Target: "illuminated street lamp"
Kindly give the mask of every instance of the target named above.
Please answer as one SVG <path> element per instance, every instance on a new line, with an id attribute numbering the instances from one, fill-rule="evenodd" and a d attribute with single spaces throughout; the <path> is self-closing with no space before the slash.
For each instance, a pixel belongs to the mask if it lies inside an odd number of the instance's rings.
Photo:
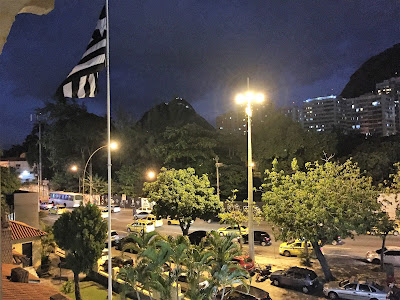
<path id="1" fill-rule="evenodd" d="M 149 180 L 153 180 L 156 176 L 156 173 L 154 171 L 150 170 L 149 170 L 146 175 Z"/>
<path id="2" fill-rule="evenodd" d="M 85 189 L 84 191 L 85 184 L 86 170 L 89 162 L 95 153 L 104 148 L 108 147 L 108 145 L 103 145 L 94 151 L 89 157 L 85 165 L 83 173 L 82 189 L 82 193 L 85 194 Z M 119 144 L 115 142 L 111 142 L 110 144 L 110 148 L 111 150 L 115 150 L 118 149 Z M 90 175 L 89 181 L 90 179 L 90 200 L 91 202 L 92 188 L 92 172 Z"/>
<path id="3" fill-rule="evenodd" d="M 70 168 L 71 171 L 73 172 L 77 172 L 78 170 L 78 166 L 76 165 L 72 165 Z M 81 184 L 81 178 L 82 177 L 78 176 L 78 181 L 79 179 L 78 186 L 78 191 L 80 194 Z"/>
<path id="4" fill-rule="evenodd" d="M 260 93 L 254 93 L 249 90 L 249 77 L 247 80 L 247 87 L 248 89 L 246 93 L 236 95 L 236 103 L 241 104 L 246 103 L 246 113 L 248 117 L 247 127 L 248 137 L 248 209 L 248 228 L 249 234 L 248 232 L 249 255 L 253 262 L 255 258 L 254 241 L 253 212 L 253 168 L 254 164 L 252 160 L 252 149 L 251 130 L 252 104 L 253 102 L 260 103 L 264 101 L 264 95 Z"/>

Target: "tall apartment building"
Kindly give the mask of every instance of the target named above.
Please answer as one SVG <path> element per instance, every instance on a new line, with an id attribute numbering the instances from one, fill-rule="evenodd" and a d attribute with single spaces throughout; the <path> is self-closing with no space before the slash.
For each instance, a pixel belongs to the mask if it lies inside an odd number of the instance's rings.
<path id="1" fill-rule="evenodd" d="M 321 132 L 330 131 L 337 129 L 345 130 L 346 117 L 345 116 L 345 104 L 342 98 L 338 97 L 334 95 L 312 98 L 311 98 L 304 101 L 302 110 L 303 126 L 306 130 L 313 131 Z"/>
<path id="2" fill-rule="evenodd" d="M 354 98 L 346 98 L 346 107 L 347 127 L 349 132 L 356 132 L 368 135 L 388 136 L 396 134 L 396 125 L 395 102 L 393 98 L 389 95 L 383 94 L 378 95 L 372 94 L 367 94 Z"/>

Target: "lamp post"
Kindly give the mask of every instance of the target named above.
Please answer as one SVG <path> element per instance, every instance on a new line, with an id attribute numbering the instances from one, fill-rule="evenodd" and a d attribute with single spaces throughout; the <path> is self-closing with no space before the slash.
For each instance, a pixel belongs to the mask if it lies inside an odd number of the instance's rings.
<path id="1" fill-rule="evenodd" d="M 108 147 L 108 145 L 103 145 L 94 151 L 89 157 L 85 165 L 83 173 L 82 188 L 82 193 L 85 194 L 85 189 L 84 191 L 85 185 L 86 170 L 89 163 L 89 162 L 95 153 L 104 148 Z M 110 145 L 110 149 L 114 150 L 118 148 L 118 144 L 115 142 L 111 142 Z M 92 173 L 91 171 L 89 181 L 90 179 L 90 201 L 91 199 L 92 179 Z"/>
<path id="2" fill-rule="evenodd" d="M 215 162 L 216 172 L 217 188 L 217 196 L 219 201 L 220 199 L 220 193 L 219 176 L 219 167 L 225 166 L 224 165 L 224 164 L 219 162 L 219 157 L 217 156 L 214 158 Z"/>
<path id="3" fill-rule="evenodd" d="M 248 169 L 248 228 L 249 234 L 248 232 L 249 255 L 253 262 L 255 258 L 254 241 L 253 212 L 253 173 L 252 150 L 251 129 L 252 107 L 252 102 L 262 103 L 264 99 L 264 95 L 259 93 L 257 95 L 249 90 L 249 78 L 247 78 L 247 92 L 243 94 L 238 94 L 236 97 L 236 103 L 241 104 L 246 103 L 246 113 L 248 117 L 247 120 L 248 146 L 248 163 L 247 161 Z"/>
<path id="4" fill-rule="evenodd" d="M 146 176 L 148 179 L 152 181 L 156 176 L 156 173 L 154 171 L 150 170 L 148 172 L 147 170 Z"/>

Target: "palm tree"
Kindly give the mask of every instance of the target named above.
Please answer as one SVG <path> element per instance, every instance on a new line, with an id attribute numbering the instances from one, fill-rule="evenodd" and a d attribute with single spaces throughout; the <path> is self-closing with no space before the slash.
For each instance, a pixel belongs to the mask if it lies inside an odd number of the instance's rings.
<path id="1" fill-rule="evenodd" d="M 122 268 L 118 274 L 118 278 L 124 281 L 125 282 L 123 287 L 122 296 L 124 300 L 126 296 L 126 294 L 130 291 L 135 291 L 136 293 L 136 299 L 140 300 L 140 294 L 137 288 L 136 287 L 137 283 L 141 281 L 140 278 L 141 280 L 140 268 L 131 266 L 126 267 Z"/>
<path id="2" fill-rule="evenodd" d="M 184 262 L 184 264 L 187 269 L 187 277 L 189 285 L 189 289 L 186 295 L 193 300 L 206 300 L 211 298 L 211 289 L 204 289 L 200 290 L 199 286 L 202 279 L 202 275 L 210 272 L 210 258 L 212 254 L 209 250 L 201 245 L 197 246 L 191 246 L 187 251 L 187 256 Z"/>
<path id="3" fill-rule="evenodd" d="M 158 241 L 162 239 L 162 238 L 157 232 L 153 231 L 154 232 L 147 233 L 143 232 L 138 234 L 134 233 L 129 234 L 125 239 L 131 242 L 125 243 L 122 250 L 124 251 L 129 250 L 133 250 L 136 254 L 137 252 L 137 260 L 143 252 Z"/>
<path id="4" fill-rule="evenodd" d="M 209 236 L 207 240 L 209 244 L 208 248 L 211 253 L 210 257 L 212 269 L 211 270 L 211 275 L 213 276 L 215 272 L 221 270 L 224 265 L 233 264 L 233 258 L 242 254 L 241 250 L 237 243 L 234 242 L 235 236 L 231 235 L 222 237 L 215 231 L 212 231 Z"/>
<path id="5" fill-rule="evenodd" d="M 183 265 L 187 258 L 187 250 L 189 249 L 190 245 L 189 239 L 185 236 L 177 236 L 176 238 L 169 236 L 167 240 L 171 253 L 169 259 L 170 263 L 170 267 L 169 277 L 175 282 L 176 286 L 176 299 L 179 299 L 179 293 L 178 284 L 179 276 L 182 275 L 183 269 Z"/>
<path id="6" fill-rule="evenodd" d="M 216 271 L 213 275 L 212 289 L 214 298 L 218 292 L 218 290 L 222 288 L 221 293 L 221 300 L 223 300 L 226 294 L 226 287 L 231 287 L 236 284 L 243 285 L 248 287 L 247 278 L 248 272 L 238 265 L 232 264 L 224 264 L 221 269 Z"/>

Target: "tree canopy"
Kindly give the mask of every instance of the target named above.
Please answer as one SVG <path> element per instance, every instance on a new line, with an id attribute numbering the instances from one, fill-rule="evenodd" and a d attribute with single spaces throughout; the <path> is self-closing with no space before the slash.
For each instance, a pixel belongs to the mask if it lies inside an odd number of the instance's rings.
<path id="1" fill-rule="evenodd" d="M 79 285 L 79 273 L 83 272 L 85 273 L 89 271 L 100 257 L 105 244 L 107 232 L 107 223 L 102 219 L 100 211 L 97 206 L 88 204 L 84 206 L 82 205 L 71 212 L 67 212 L 61 215 L 58 220 L 54 223 L 53 230 L 55 240 L 59 247 L 65 250 L 67 254 L 66 258 L 67 264 L 74 274 L 75 288 L 75 298 L 81 300 Z"/>
<path id="2" fill-rule="evenodd" d="M 179 170 L 162 168 L 155 181 L 145 183 L 143 191 L 148 195 L 149 200 L 156 203 L 153 209 L 157 216 L 166 217 L 179 220 L 183 234 L 187 236 L 191 222 L 198 218 L 207 220 L 219 213 L 222 208 L 222 204 L 214 193 L 214 189 L 210 185 L 207 175 L 197 176 L 193 168 L 181 169 Z"/>
<path id="3" fill-rule="evenodd" d="M 346 237 L 352 236 L 353 232 L 362 233 L 366 232 L 374 222 L 374 213 L 381 208 L 377 201 L 378 192 L 373 188 L 371 178 L 363 177 L 357 165 L 349 160 L 343 164 L 327 161 L 323 163 L 309 162 L 305 164 L 305 171 L 300 171 L 295 158 L 292 162 L 292 171 L 288 174 L 283 171 L 278 171 L 278 161 L 274 161 L 272 170 L 267 170 L 262 198 L 265 203 L 263 209 L 267 220 L 274 224 L 280 230 L 276 233 L 278 238 L 284 240 L 303 238 L 311 242 L 323 269 L 326 279 L 330 280 L 333 278 L 328 265 L 319 247 L 319 241 L 330 242 L 337 236 Z"/>

